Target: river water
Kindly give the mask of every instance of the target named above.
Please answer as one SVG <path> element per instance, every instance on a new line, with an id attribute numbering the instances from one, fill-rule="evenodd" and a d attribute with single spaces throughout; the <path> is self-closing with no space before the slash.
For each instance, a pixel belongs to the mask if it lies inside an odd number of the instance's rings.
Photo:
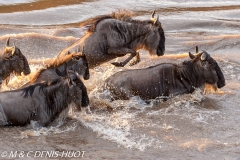
<path id="1" fill-rule="evenodd" d="M 62 124 L 60 118 L 50 126 L 39 129 L 34 127 L 34 124 L 24 127 L 1 127 L 0 132 L 0 152 L 21 151 L 86 151 L 82 159 L 229 159 L 240 159 L 240 91 L 240 54 L 240 1 L 230 0 L 160 0 L 133 0 L 129 1 L 103 0 L 98 1 L 90 0 L 63 0 L 59 1 L 51 0 L 14 0 L 8 1 L 0 0 L 0 49 L 4 46 L 7 37 L 11 37 L 10 43 L 15 43 L 27 57 L 31 61 L 54 57 L 60 51 L 74 42 L 85 33 L 86 28 L 80 26 L 81 22 L 98 15 L 108 14 L 119 9 L 131 10 L 134 18 L 139 19 L 149 19 L 152 12 L 155 8 L 166 35 L 166 51 L 164 57 L 150 57 L 146 51 L 141 51 L 141 63 L 131 67 L 117 68 L 108 63 L 102 65 L 91 70 L 91 79 L 84 82 L 87 86 L 91 102 L 90 108 L 92 112 L 86 111 L 69 113 L 68 117 Z M 226 80 L 226 86 L 214 93 L 208 88 L 205 94 L 199 88 L 192 94 L 177 96 L 165 102 L 154 100 L 149 104 L 145 104 L 140 98 L 134 96 L 131 100 L 109 102 L 108 91 L 102 91 L 100 87 L 104 80 L 109 76 L 118 71 L 128 69 L 141 68 L 165 62 L 181 63 L 187 56 L 189 51 L 193 52 L 196 45 L 205 50 L 217 61 L 223 72 Z M 29 77 L 13 77 L 9 86 L 15 88 L 26 82 Z M 39 64 L 30 64 L 33 71 L 38 68 Z"/>

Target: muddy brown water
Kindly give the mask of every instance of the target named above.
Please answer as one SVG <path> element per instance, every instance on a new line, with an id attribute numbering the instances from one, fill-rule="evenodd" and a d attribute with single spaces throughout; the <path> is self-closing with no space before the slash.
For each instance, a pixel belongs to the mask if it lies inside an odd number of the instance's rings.
<path id="1" fill-rule="evenodd" d="M 131 10 L 135 19 L 149 19 L 152 11 L 156 10 L 166 34 L 166 51 L 164 57 L 150 57 L 146 51 L 141 51 L 141 62 L 133 67 L 115 68 L 109 62 L 91 70 L 91 79 L 84 82 L 88 89 L 91 102 L 92 114 L 86 111 L 71 113 L 63 123 L 59 120 L 50 126 L 39 129 L 32 124 L 25 127 L 0 127 L 0 154 L 6 151 L 9 157 L 10 151 L 24 151 L 33 153 L 37 151 L 86 151 L 82 159 L 209 159 L 240 159 L 240 91 L 240 58 L 239 54 L 240 50 L 240 2 L 232 0 L 187 1 L 183 0 L 164 0 L 160 2 L 155 0 L 141 1 L 134 0 L 128 1 L 105 0 L 95 1 L 71 1 L 21 0 L 4 1 L 0 0 L 0 49 L 4 46 L 7 37 L 11 37 L 10 43 L 14 41 L 21 50 L 32 63 L 30 67 L 33 71 L 42 65 L 33 62 L 53 57 L 60 51 L 71 44 L 83 35 L 87 29 L 80 27 L 81 22 L 98 15 L 108 14 L 119 9 Z M 110 102 L 108 92 L 99 89 L 104 79 L 118 71 L 127 69 L 142 68 L 164 62 L 180 63 L 186 58 L 189 51 L 193 52 L 196 45 L 210 53 L 218 62 L 224 74 L 226 81 L 226 86 L 216 92 L 209 92 L 205 94 L 199 88 L 192 94 L 177 96 L 165 102 L 155 100 L 146 105 L 139 97 L 134 97 L 128 101 L 120 101 Z M 16 88 L 27 81 L 28 77 L 13 77 L 8 88 Z M 33 154 L 29 157 L 16 157 L 13 159 L 33 159 Z M 47 159 L 50 157 L 36 157 L 40 159 Z M 61 159 L 77 159 L 73 158 L 61 157 Z M 0 155 L 0 159 L 10 158 L 4 157 Z"/>

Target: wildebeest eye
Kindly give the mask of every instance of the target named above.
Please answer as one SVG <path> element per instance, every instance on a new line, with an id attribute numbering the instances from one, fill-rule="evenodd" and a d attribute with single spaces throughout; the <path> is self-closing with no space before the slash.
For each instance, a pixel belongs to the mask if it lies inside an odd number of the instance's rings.
<path id="1" fill-rule="evenodd" d="M 79 60 L 81 58 L 79 57 L 74 57 L 71 59 L 75 60 Z"/>
<path id="2" fill-rule="evenodd" d="M 182 64 L 185 65 L 187 65 L 189 62 L 190 61 L 184 60 Z"/>

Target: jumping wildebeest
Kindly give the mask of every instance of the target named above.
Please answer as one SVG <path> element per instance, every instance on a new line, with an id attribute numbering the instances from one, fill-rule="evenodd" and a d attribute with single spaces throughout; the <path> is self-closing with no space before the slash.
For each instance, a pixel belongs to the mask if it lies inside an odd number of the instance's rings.
<path id="1" fill-rule="evenodd" d="M 57 79 L 49 84 L 47 83 L 40 83 L 26 87 L 26 88 L 16 90 L 1 92 L 0 95 L 0 124 L 1 126 L 5 125 L 22 126 L 29 124 L 31 120 L 37 121 L 41 126 L 45 126 L 51 122 L 65 109 L 71 104 L 74 104 L 78 109 L 88 106 L 89 100 L 86 88 L 82 81 L 81 81 L 73 71 L 69 71 L 67 77 Z"/>
<path id="2" fill-rule="evenodd" d="M 163 63 L 158 65 L 143 69 L 127 70 L 116 73 L 108 78 L 105 82 L 105 88 L 109 89 L 114 99 L 128 99 L 132 96 L 138 96 L 145 100 L 152 99 L 159 97 L 165 97 L 164 100 L 166 100 L 169 96 L 173 96 L 186 93 L 191 93 L 197 88 L 202 86 L 207 83 L 215 85 L 216 83 L 218 88 L 225 86 L 225 79 L 223 74 L 216 61 L 205 51 L 204 51 L 194 55 L 189 52 L 189 56 L 192 60 L 185 61 L 180 65 L 169 63 Z"/>
<path id="3" fill-rule="evenodd" d="M 8 39 L 1 55 L 0 56 L 0 86 L 5 79 L 7 85 L 10 78 L 10 74 L 13 73 L 14 73 L 17 75 L 21 75 L 22 72 L 26 75 L 30 74 L 31 71 L 27 60 L 25 56 L 21 53 L 20 49 L 14 45 L 15 46 L 10 47 L 9 44 L 9 38 Z"/>
<path id="4" fill-rule="evenodd" d="M 31 79 L 30 82 L 26 83 L 23 87 L 42 82 L 50 82 L 53 80 L 58 78 L 67 76 L 67 72 L 68 70 L 72 70 L 73 71 L 79 75 L 83 76 L 84 79 L 87 80 L 90 78 L 90 74 L 88 65 L 88 61 L 84 53 L 80 52 L 79 52 L 76 54 L 70 53 L 64 57 L 64 58 L 59 61 L 59 59 L 50 59 L 48 60 L 48 64 L 45 65 L 46 68 L 43 68 L 37 71 Z"/>
<path id="5" fill-rule="evenodd" d="M 123 11 L 119 13 L 112 13 L 112 15 L 108 15 L 100 16 L 93 18 L 91 22 L 89 22 L 90 26 L 86 34 L 70 46 L 61 51 L 56 57 L 60 59 L 68 53 L 73 51 L 80 46 L 80 50 L 84 46 L 86 56 L 89 62 L 89 67 L 92 68 L 103 63 L 111 60 L 118 57 L 124 56 L 130 53 L 130 56 L 122 62 L 112 62 L 116 66 L 123 66 L 127 64 L 132 58 L 136 56 L 135 64 L 140 60 L 138 50 L 144 49 L 150 52 L 150 55 L 156 55 L 160 56 L 164 54 L 165 48 L 165 39 L 164 32 L 158 17 L 154 19 L 155 11 L 152 14 L 152 20 L 144 20 L 146 21 L 134 20 L 132 18 L 128 11 Z"/>

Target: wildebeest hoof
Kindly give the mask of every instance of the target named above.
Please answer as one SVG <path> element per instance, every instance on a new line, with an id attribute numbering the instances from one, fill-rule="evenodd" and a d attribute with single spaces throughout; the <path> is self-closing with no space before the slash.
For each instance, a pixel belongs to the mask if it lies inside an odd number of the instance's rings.
<path id="1" fill-rule="evenodd" d="M 121 62 L 112 62 L 111 64 L 115 65 L 117 67 L 124 67 L 124 64 Z"/>
<path id="2" fill-rule="evenodd" d="M 140 62 L 140 58 L 139 60 L 131 61 L 129 65 L 130 66 L 132 66 Z"/>

